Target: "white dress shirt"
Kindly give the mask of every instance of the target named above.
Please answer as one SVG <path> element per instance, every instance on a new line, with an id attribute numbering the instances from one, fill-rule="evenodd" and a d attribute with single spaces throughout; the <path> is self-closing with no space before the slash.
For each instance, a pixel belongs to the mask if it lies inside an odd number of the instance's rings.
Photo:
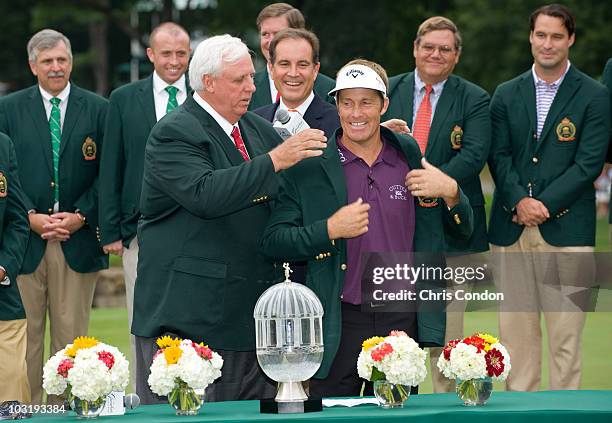
<path id="1" fill-rule="evenodd" d="M 158 74 L 154 71 L 153 74 L 153 90 L 155 107 L 156 119 L 158 121 L 165 116 L 169 97 L 169 93 L 165 90 L 167 86 L 172 85 L 178 89 L 176 97 L 178 105 L 180 105 L 187 99 L 187 91 L 185 79 L 185 75 L 184 74 L 176 81 L 172 84 L 168 84 L 160 78 Z"/>
<path id="2" fill-rule="evenodd" d="M 63 126 L 68 103 L 68 99 L 71 86 L 69 82 L 66 87 L 56 96 L 51 95 L 46 91 L 39 85 L 39 89 L 42 97 L 47 119 L 47 122 L 50 118 L 50 115 L 52 107 L 51 101 L 50 100 L 54 97 L 58 97 L 61 101 L 59 105 L 60 113 L 60 126 L 63 131 Z"/>

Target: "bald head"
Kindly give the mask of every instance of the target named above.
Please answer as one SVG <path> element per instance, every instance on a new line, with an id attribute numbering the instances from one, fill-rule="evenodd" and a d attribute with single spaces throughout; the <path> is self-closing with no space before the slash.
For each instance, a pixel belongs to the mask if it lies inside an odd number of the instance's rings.
<path id="1" fill-rule="evenodd" d="M 172 22 L 165 22 L 154 28 L 149 37 L 150 46 L 147 50 L 147 56 L 153 65 L 158 76 L 167 83 L 171 84 L 175 82 L 186 72 L 191 51 L 189 35 L 185 29 L 179 25 Z"/>

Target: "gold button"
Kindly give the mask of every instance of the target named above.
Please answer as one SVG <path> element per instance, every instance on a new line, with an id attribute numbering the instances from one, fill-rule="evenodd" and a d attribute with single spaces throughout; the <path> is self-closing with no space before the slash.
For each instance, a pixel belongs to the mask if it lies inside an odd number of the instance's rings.
<path id="1" fill-rule="evenodd" d="M 51 187 L 55 187 L 55 185 L 54 181 L 51 181 L 50 185 Z"/>
<path id="2" fill-rule="evenodd" d="M 343 263 L 340 267 L 342 271 L 343 269 L 343 271 L 347 270 L 347 265 Z"/>
<path id="3" fill-rule="evenodd" d="M 327 257 L 331 257 L 331 253 L 329 252 L 325 255 L 327 255 Z"/>
<path id="4" fill-rule="evenodd" d="M 539 161 L 537 157 L 533 157 L 532 160 L 533 163 L 537 164 L 538 162 Z"/>
<path id="5" fill-rule="evenodd" d="M 49 214 L 52 214 L 53 210 L 52 208 L 49 208 L 48 211 Z"/>
<path id="6" fill-rule="evenodd" d="M 461 220 L 459 214 L 457 213 L 455 213 L 454 216 L 453 215 L 455 221 L 457 225 L 461 224 Z"/>
<path id="7" fill-rule="evenodd" d="M 535 132 L 533 135 L 533 139 L 537 139 L 537 135 Z"/>
<path id="8" fill-rule="evenodd" d="M 335 245 L 335 240 L 331 240 L 331 243 L 334 247 Z"/>

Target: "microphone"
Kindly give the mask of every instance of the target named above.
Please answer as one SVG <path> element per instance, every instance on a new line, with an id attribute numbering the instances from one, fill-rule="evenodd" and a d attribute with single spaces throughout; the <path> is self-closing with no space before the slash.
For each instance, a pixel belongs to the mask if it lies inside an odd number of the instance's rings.
<path id="1" fill-rule="evenodd" d="M 140 404 L 140 399 L 138 395 L 134 393 L 131 393 L 124 396 L 123 401 L 126 410 L 133 410 L 137 408 Z"/>
<path id="2" fill-rule="evenodd" d="M 290 113 L 286 110 L 282 109 L 278 109 L 275 115 L 273 126 L 276 131 L 279 135 L 284 140 L 306 129 L 311 128 L 299 113 Z"/>

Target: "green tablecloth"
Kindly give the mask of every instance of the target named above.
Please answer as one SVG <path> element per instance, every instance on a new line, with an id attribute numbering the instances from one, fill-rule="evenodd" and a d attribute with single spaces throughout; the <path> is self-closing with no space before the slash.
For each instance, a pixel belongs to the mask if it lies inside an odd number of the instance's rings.
<path id="1" fill-rule="evenodd" d="M 240 422 L 271 422 L 294 421 L 348 422 L 355 423 L 399 422 L 418 423 L 424 422 L 477 423 L 531 422 L 544 423 L 573 423 L 580 420 L 584 423 L 612 423 L 612 391 L 545 391 L 532 393 L 512 392 L 494 392 L 488 404 L 483 407 L 464 407 L 455 394 L 424 394 L 412 396 L 402 409 L 394 409 L 386 410 L 373 405 L 364 405 L 352 408 L 340 407 L 324 408 L 322 412 L 293 415 L 287 414 L 275 415 L 259 413 L 259 401 L 244 401 L 213 403 L 205 403 L 200 411 L 200 415 L 193 417 L 177 417 L 169 405 L 158 405 L 142 406 L 122 416 L 105 416 L 98 419 L 101 423 L 122 422 L 130 423 L 169 422 L 221 422 L 225 423 Z M 76 421 L 74 414 L 69 413 L 62 415 L 36 415 L 35 418 L 49 423 L 54 422 Z"/>

